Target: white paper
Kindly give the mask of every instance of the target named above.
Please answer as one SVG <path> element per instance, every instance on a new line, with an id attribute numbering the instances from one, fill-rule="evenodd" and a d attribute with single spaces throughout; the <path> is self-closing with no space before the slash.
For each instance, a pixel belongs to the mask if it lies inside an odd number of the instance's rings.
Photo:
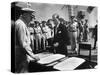
<path id="1" fill-rule="evenodd" d="M 54 68 L 62 71 L 71 70 L 73 70 L 77 67 L 84 62 L 85 62 L 85 60 L 81 58 L 73 57 L 71 57 L 55 65 Z"/>
<path id="2" fill-rule="evenodd" d="M 43 64 L 48 64 L 52 62 L 60 59 L 65 57 L 65 55 L 57 54 L 53 54 L 55 55 L 51 55 L 46 57 L 39 60 L 38 63 Z"/>

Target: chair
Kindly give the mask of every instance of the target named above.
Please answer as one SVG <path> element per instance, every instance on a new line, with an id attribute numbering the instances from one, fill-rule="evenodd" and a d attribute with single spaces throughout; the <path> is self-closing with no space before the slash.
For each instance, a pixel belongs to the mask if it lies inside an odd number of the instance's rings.
<path id="1" fill-rule="evenodd" d="M 85 58 L 86 60 L 91 61 L 91 44 L 89 43 L 79 43 L 79 47 L 78 56 L 79 57 Z"/>

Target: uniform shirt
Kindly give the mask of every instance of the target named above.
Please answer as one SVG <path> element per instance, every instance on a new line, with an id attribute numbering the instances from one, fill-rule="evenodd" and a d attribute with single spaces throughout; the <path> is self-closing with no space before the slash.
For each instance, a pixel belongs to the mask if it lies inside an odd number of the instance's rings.
<path id="1" fill-rule="evenodd" d="M 43 31 L 46 33 L 44 33 L 47 39 L 51 38 L 52 37 L 51 34 L 51 30 L 48 26 L 44 26 L 46 27 L 43 27 Z"/>
<path id="2" fill-rule="evenodd" d="M 30 33 L 34 33 L 34 29 L 32 27 L 28 27 L 28 29 Z"/>
<path id="3" fill-rule="evenodd" d="M 35 34 L 38 34 L 42 32 L 40 26 L 38 26 L 34 28 Z"/>
<path id="4" fill-rule="evenodd" d="M 34 29 L 32 27 L 28 27 L 28 29 L 30 33 L 30 37 L 32 41 L 35 39 L 34 34 Z"/>
<path id="5" fill-rule="evenodd" d="M 16 41 L 16 46 L 18 46 L 25 49 L 28 54 L 33 55 L 32 50 L 30 46 L 31 43 L 30 38 L 30 34 L 28 28 L 27 28 L 25 23 L 20 19 L 18 19 L 15 23 L 15 27 L 16 33 L 17 35 L 16 34 L 16 39 L 15 43 Z"/>
<path id="6" fill-rule="evenodd" d="M 76 22 L 75 22 L 71 24 L 70 27 L 69 31 L 72 32 L 78 31 L 77 30 L 78 23 Z"/>

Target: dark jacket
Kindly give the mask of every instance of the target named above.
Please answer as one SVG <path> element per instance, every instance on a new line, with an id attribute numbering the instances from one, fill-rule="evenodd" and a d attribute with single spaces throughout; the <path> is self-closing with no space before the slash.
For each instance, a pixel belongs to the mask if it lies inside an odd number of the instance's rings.
<path id="1" fill-rule="evenodd" d="M 54 30 L 54 43 L 58 42 L 60 44 L 67 44 L 69 41 L 68 32 L 66 26 L 62 24 L 61 23 L 57 29 L 57 33 L 55 33 L 56 29 L 55 27 Z"/>

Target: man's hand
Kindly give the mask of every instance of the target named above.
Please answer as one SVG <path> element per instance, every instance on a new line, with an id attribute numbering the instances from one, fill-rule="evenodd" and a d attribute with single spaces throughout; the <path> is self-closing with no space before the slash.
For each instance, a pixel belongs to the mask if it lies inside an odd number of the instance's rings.
<path id="1" fill-rule="evenodd" d="M 37 56 L 32 57 L 37 61 L 41 59 Z"/>
<path id="2" fill-rule="evenodd" d="M 26 50 L 28 54 L 28 60 L 31 61 L 36 61 L 40 60 L 38 56 L 37 56 L 33 53 L 31 48 L 29 47 L 25 47 Z"/>
<path id="3" fill-rule="evenodd" d="M 40 60 L 41 59 L 37 56 L 34 56 L 32 61 L 31 59 L 32 62 L 36 62 Z"/>
<path id="4" fill-rule="evenodd" d="M 57 41 L 55 44 L 54 42 L 54 47 L 58 47 L 59 45 L 59 43 Z"/>
<path id="5" fill-rule="evenodd" d="M 35 62 L 39 60 L 41 59 L 39 57 L 34 55 L 35 56 L 31 56 L 27 55 L 28 62 L 29 61 Z"/>

